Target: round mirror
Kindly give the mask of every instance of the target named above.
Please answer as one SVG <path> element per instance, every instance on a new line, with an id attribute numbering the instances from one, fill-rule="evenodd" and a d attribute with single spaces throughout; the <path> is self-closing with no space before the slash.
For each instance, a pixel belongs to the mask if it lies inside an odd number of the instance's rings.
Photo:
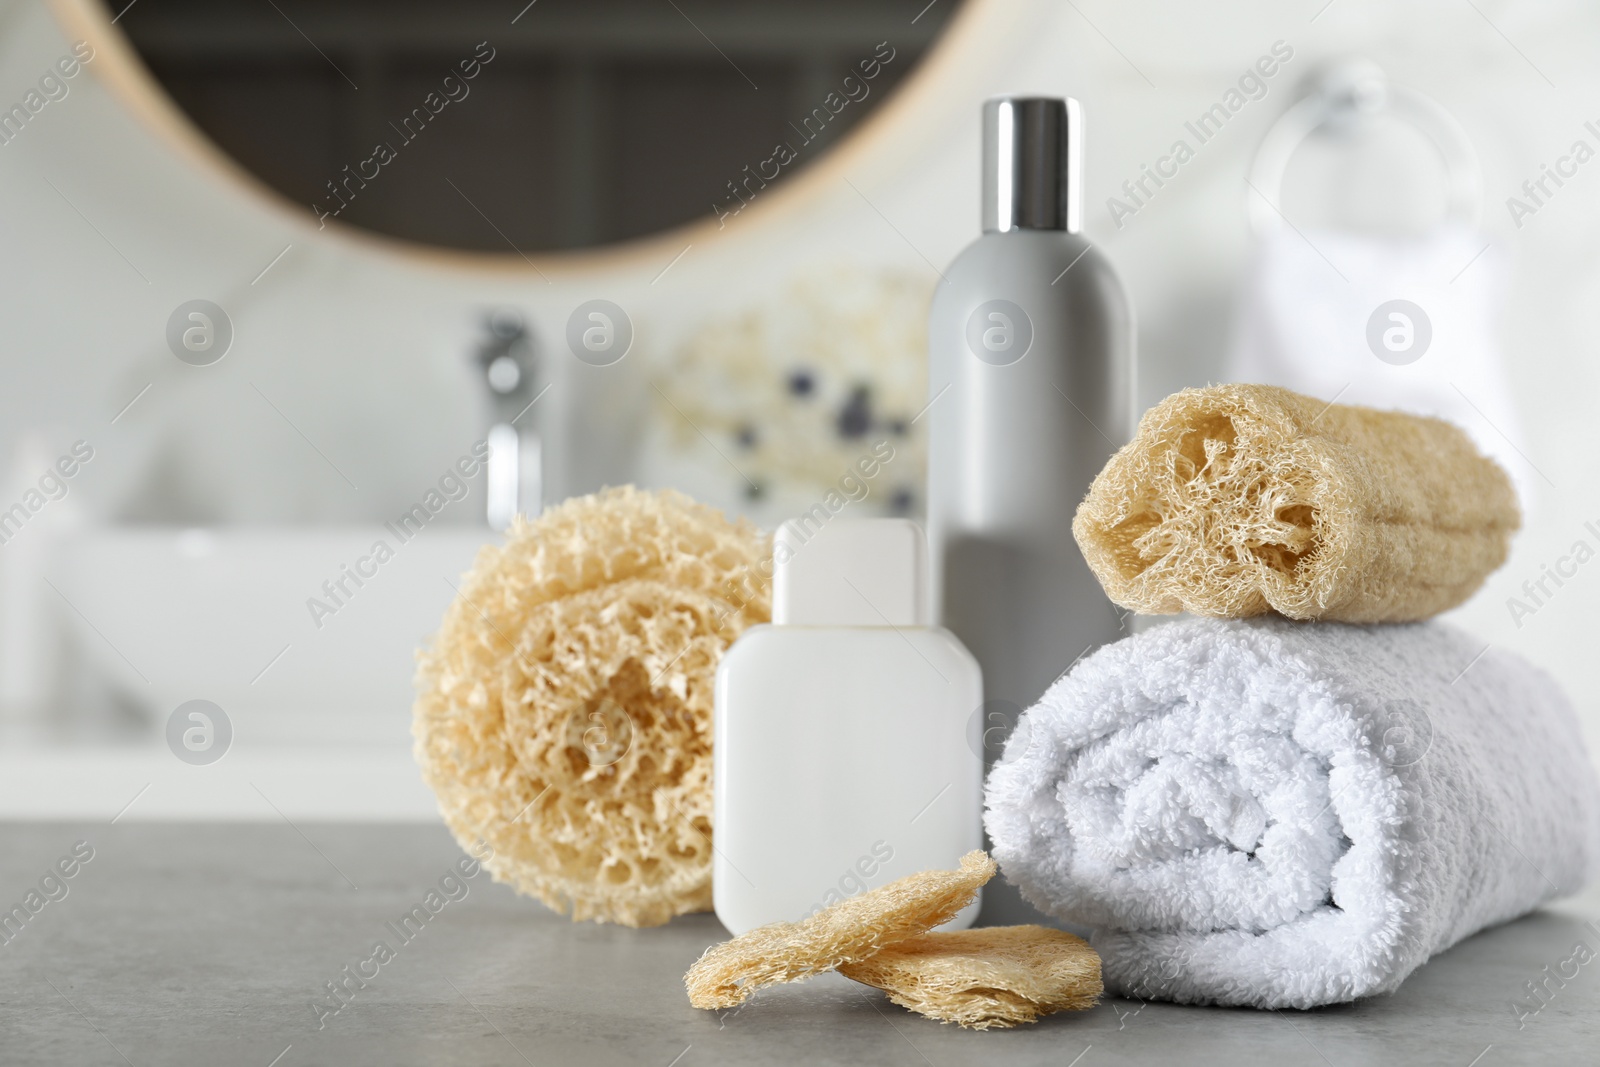
<path id="1" fill-rule="evenodd" d="M 890 93 L 933 43 L 960 0 L 769 0 L 758 5 L 720 0 L 474 0 L 450 5 L 370 0 L 170 0 L 157 4 L 108 0 L 109 12 L 167 93 L 214 143 L 255 176 L 324 225 L 337 222 L 423 243 L 465 250 L 525 254 L 614 243 L 699 221 L 724 221 L 813 163 Z"/>

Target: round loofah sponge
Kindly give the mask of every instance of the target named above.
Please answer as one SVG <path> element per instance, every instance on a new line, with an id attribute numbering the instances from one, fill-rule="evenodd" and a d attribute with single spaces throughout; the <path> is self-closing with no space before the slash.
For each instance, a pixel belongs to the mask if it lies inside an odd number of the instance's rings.
<path id="1" fill-rule="evenodd" d="M 494 849 L 484 865 L 494 877 L 572 917 L 648 927 L 711 906 L 713 677 L 722 653 L 744 629 L 770 616 L 768 541 L 758 530 L 673 492 L 653 493 L 624 487 L 568 501 L 531 522 L 519 521 L 504 546 L 486 546 L 462 582 L 431 647 L 419 655 L 414 723 L 415 753 L 449 828 L 464 846 L 481 839 Z"/>

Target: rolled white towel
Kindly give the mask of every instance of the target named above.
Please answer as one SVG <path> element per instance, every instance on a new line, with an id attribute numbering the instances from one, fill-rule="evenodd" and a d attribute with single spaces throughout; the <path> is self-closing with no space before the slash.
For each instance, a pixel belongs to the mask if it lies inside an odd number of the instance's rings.
<path id="1" fill-rule="evenodd" d="M 1394 990 L 1422 962 L 1473 933 L 1577 890 L 1600 866 L 1600 791 L 1573 711 L 1559 687 L 1540 669 L 1441 623 L 1359 626 L 1262 619 L 1190 620 L 1165 625 L 1101 649 L 1060 680 L 1022 717 L 986 787 L 986 824 L 1000 868 L 1030 902 L 1055 918 L 1091 927 L 1108 989 L 1126 996 L 1182 1002 L 1306 1008 Z"/>

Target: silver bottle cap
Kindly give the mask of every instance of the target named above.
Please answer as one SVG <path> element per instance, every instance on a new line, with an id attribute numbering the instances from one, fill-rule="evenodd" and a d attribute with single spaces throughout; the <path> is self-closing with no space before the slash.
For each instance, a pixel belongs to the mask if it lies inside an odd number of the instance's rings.
<path id="1" fill-rule="evenodd" d="M 983 108 L 982 228 L 986 232 L 1026 229 L 1079 231 L 1081 224 L 1081 169 L 1082 115 L 1077 100 L 1070 98 L 1000 96 L 985 101 Z"/>

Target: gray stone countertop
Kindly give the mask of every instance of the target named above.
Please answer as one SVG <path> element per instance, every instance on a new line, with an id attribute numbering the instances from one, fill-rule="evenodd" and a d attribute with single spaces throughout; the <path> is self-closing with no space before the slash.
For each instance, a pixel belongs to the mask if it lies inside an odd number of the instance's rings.
<path id="1" fill-rule="evenodd" d="M 695 915 L 646 931 L 569 922 L 478 873 L 407 943 L 388 926 L 422 900 L 464 855 L 440 826 L 284 824 L 29 824 L 0 824 L 0 903 L 9 910 L 82 840 L 94 853 L 70 878 L 47 886 L 52 896 L 0 950 L 0 1064 L 212 1065 L 507 1064 L 661 1067 L 743 1064 L 869 1065 L 1048 1064 L 1060 1067 L 1170 1063 L 1356 1065 L 1420 1063 L 1457 1067 L 1600 1062 L 1600 962 L 1564 965 L 1579 942 L 1600 953 L 1600 898 L 1590 895 L 1480 934 L 1421 968 L 1395 995 L 1311 1012 L 1199 1008 L 1109 998 L 1088 1012 L 1065 1013 L 1013 1031 L 970 1032 L 922 1018 L 837 975 L 767 990 L 739 1011 L 721 1014 L 689 1008 L 681 976 L 706 946 L 727 936 L 712 915 Z M 373 954 L 380 939 L 393 954 L 335 1015 L 325 985 Z M 1513 1002 L 1533 1003 L 1525 983 L 1546 978 L 1546 967 L 1577 975 L 1547 983 L 1548 1001 L 1519 1020 Z"/>

